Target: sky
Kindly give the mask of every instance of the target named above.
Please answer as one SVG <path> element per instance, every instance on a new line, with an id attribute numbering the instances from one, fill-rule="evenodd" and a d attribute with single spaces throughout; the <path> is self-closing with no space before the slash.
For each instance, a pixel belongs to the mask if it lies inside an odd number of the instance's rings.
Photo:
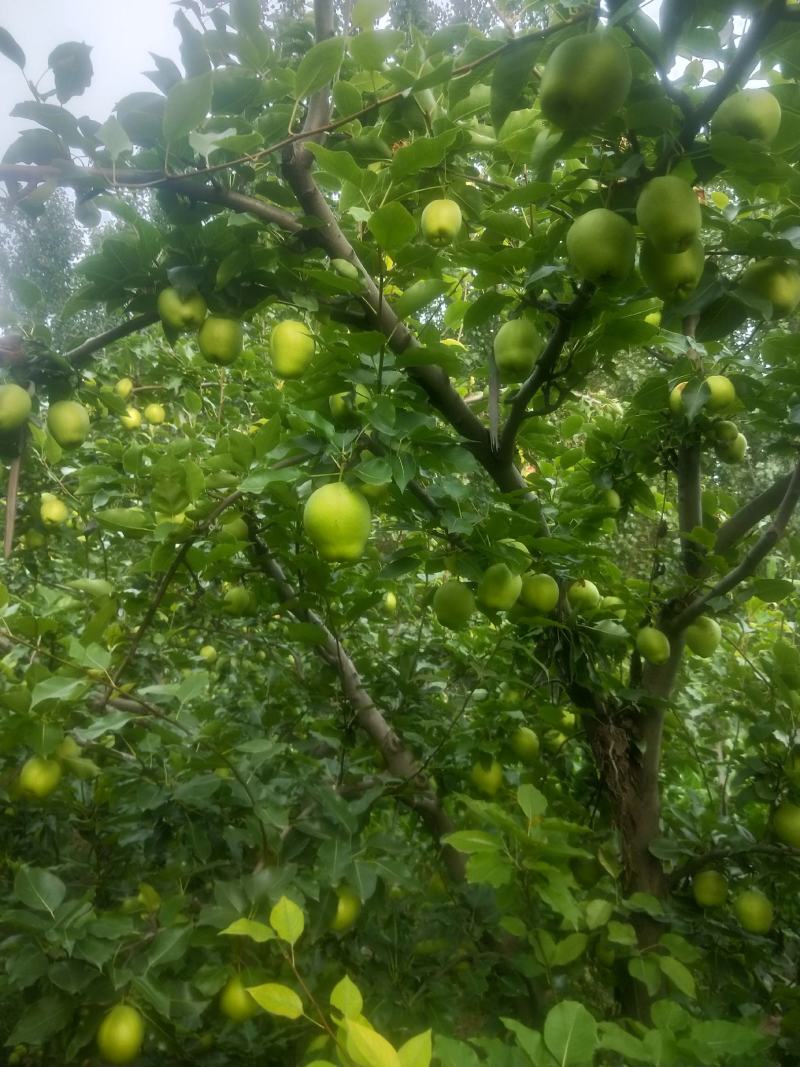
<path id="1" fill-rule="evenodd" d="M 108 118 L 117 100 L 133 91 L 158 91 L 140 72 L 154 68 L 149 51 L 178 59 L 179 34 L 172 23 L 176 9 L 170 0 L 134 0 L 128 3 L 111 0 L 0 0 L 0 25 L 12 35 L 26 54 L 27 62 L 26 73 L 35 82 L 47 68 L 47 56 L 55 46 L 66 41 L 83 42 L 91 46 L 94 75 L 91 85 L 82 96 L 74 98 L 65 105 L 77 116 L 87 114 L 101 122 Z M 33 127 L 31 121 L 9 118 L 8 113 L 16 102 L 31 98 L 18 68 L 0 54 L 0 158 L 20 130 Z"/>

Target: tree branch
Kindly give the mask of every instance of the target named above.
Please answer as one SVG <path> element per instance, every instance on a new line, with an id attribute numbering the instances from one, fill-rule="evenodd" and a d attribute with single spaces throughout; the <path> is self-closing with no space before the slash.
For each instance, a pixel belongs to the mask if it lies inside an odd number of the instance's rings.
<path id="1" fill-rule="evenodd" d="M 298 606 L 297 598 L 280 565 L 263 543 L 253 537 L 253 551 L 258 565 L 274 582 L 280 599 L 298 620 L 314 624 L 319 628 L 322 640 L 316 647 L 320 655 L 338 674 L 343 694 L 353 711 L 360 726 L 371 739 L 381 753 L 392 776 L 411 787 L 411 793 L 400 795 L 400 799 L 418 814 L 437 842 L 455 828 L 413 755 L 390 725 L 365 688 L 354 663 L 340 642 L 316 612 Z M 448 846 L 443 846 L 441 856 L 453 881 L 463 881 L 465 868 L 464 856 Z"/>
<path id="2" fill-rule="evenodd" d="M 785 492 L 779 508 L 773 521 L 747 553 L 739 564 L 731 570 L 710 589 L 697 597 L 682 611 L 666 623 L 670 634 L 678 633 L 684 629 L 700 615 L 711 600 L 726 594 L 748 577 L 752 575 L 758 565 L 772 549 L 784 533 L 800 498 L 800 461 L 798 461 Z"/>
<path id="3" fill-rule="evenodd" d="M 749 843 L 738 848 L 720 848 L 714 849 L 700 856 L 694 857 L 674 870 L 669 877 L 670 884 L 675 885 L 699 871 L 716 863 L 741 857 L 746 859 L 755 854 L 771 855 L 783 861 L 789 860 L 795 862 L 800 862 L 800 849 L 796 849 L 786 846 L 764 843 Z"/>
<path id="4" fill-rule="evenodd" d="M 767 489 L 744 505 L 718 528 L 714 549 L 715 553 L 723 555 L 734 546 L 761 521 L 774 511 L 778 507 L 786 492 L 791 480 L 791 473 L 780 478 Z"/>
<path id="5" fill-rule="evenodd" d="M 87 339 L 78 346 L 66 352 L 63 358 L 77 367 L 81 366 L 90 356 L 106 347 L 115 341 L 146 328 L 159 320 L 158 314 L 154 312 L 148 312 L 120 324 L 103 333 Z"/>
<path id="6" fill-rule="evenodd" d="M 693 577 L 700 577 L 703 569 L 703 548 L 689 536 L 694 529 L 702 525 L 702 491 L 700 467 L 701 449 L 698 442 L 681 442 L 678 451 L 677 467 L 678 513 L 682 560 L 687 574 Z M 693 341 L 698 319 L 698 316 L 689 316 L 684 320 L 683 327 L 685 336 Z M 698 361 L 697 353 L 690 346 L 689 355 L 697 367 Z"/>

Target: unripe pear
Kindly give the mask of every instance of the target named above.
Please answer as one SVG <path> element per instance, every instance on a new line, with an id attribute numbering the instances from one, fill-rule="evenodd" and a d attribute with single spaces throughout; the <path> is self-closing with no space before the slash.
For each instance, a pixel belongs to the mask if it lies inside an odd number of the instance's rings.
<path id="1" fill-rule="evenodd" d="M 521 726 L 516 729 L 511 738 L 511 747 L 515 754 L 522 763 L 529 765 L 535 762 L 540 750 L 540 745 L 538 737 L 534 731 L 526 726 Z"/>
<path id="2" fill-rule="evenodd" d="M 224 595 L 223 602 L 223 610 L 228 614 L 235 617 L 240 617 L 250 613 L 253 608 L 253 597 L 249 590 L 243 586 L 239 585 L 234 585 L 227 589 Z"/>
<path id="3" fill-rule="evenodd" d="M 127 400 L 133 391 L 134 387 L 134 382 L 128 377 L 118 380 L 114 387 L 115 392 L 122 400 Z"/>
<path id="4" fill-rule="evenodd" d="M 220 1009 L 226 1017 L 236 1022 L 243 1022 L 250 1018 L 259 1010 L 259 1006 L 247 990 L 238 976 L 231 976 L 221 993 L 219 1003 Z"/>
<path id="5" fill-rule="evenodd" d="M 695 875 L 692 881 L 693 894 L 696 903 L 702 907 L 718 907 L 725 903 L 727 896 L 727 882 L 724 876 L 716 870 L 705 870 Z"/>
<path id="6" fill-rule="evenodd" d="M 513 573 L 506 563 L 498 563 L 490 566 L 485 570 L 479 582 L 477 590 L 477 600 L 483 608 L 492 611 L 507 611 L 515 604 L 520 594 L 522 586 L 522 576 Z"/>
<path id="7" fill-rule="evenodd" d="M 27 420 L 31 410 L 31 398 L 27 390 L 14 383 L 6 383 L 0 387 L 0 431 L 12 431 L 21 427 Z"/>
<path id="8" fill-rule="evenodd" d="M 714 425 L 713 432 L 717 443 L 722 444 L 730 444 L 736 439 L 739 433 L 738 428 L 734 422 L 727 420 L 721 420 Z"/>
<path id="9" fill-rule="evenodd" d="M 240 354 L 243 347 L 243 334 L 240 322 L 234 319 L 214 316 L 210 316 L 203 322 L 198 334 L 198 345 L 203 356 L 210 362 L 220 365 L 230 365 Z"/>
<path id="10" fill-rule="evenodd" d="M 470 618 L 475 609 L 475 600 L 471 589 L 464 583 L 455 580 L 451 580 L 442 584 L 436 591 L 433 598 L 433 609 L 437 619 L 440 624 L 450 629 L 459 630 L 467 626 Z"/>
<path id="11" fill-rule="evenodd" d="M 39 756 L 33 756 L 26 761 L 20 771 L 18 781 L 19 789 L 23 794 L 38 799 L 43 799 L 53 792 L 59 783 L 62 773 L 62 768 L 57 760 L 46 759 Z"/>
<path id="12" fill-rule="evenodd" d="M 519 600 L 524 607 L 529 608 L 544 614 L 548 614 L 555 609 L 559 601 L 560 592 L 558 582 L 551 576 L 544 573 L 526 575 L 523 579 Z"/>
<path id="13" fill-rule="evenodd" d="M 429 243 L 436 245 L 446 245 L 452 243 L 457 237 L 462 225 L 462 215 L 460 207 L 454 200 L 443 198 L 430 201 L 423 210 L 420 222 L 422 234 Z"/>
<path id="14" fill-rule="evenodd" d="M 203 645 L 200 649 L 199 654 L 202 659 L 209 663 L 214 662 L 217 658 L 217 652 L 213 645 Z"/>
<path id="15" fill-rule="evenodd" d="M 567 230 L 566 243 L 570 263 L 580 277 L 594 284 L 605 285 L 624 281 L 634 269 L 636 242 L 634 229 L 628 221 L 614 212 L 604 208 L 597 208 L 578 217 Z"/>
<path id="16" fill-rule="evenodd" d="M 166 418 L 166 412 L 162 404 L 152 403 L 145 407 L 144 412 L 144 417 L 147 422 L 152 425 L 158 425 L 163 424 Z"/>
<path id="17" fill-rule="evenodd" d="M 683 178 L 673 175 L 652 178 L 643 188 L 636 206 L 636 213 L 638 224 L 654 247 L 660 252 L 674 254 L 687 250 L 697 241 L 702 223 L 702 216 L 699 201 L 692 187 Z"/>
<path id="18" fill-rule="evenodd" d="M 587 130 L 610 119 L 624 104 L 631 86 L 632 72 L 627 52 L 612 35 L 598 32 L 574 36 L 564 41 L 555 48 L 548 59 L 540 82 L 539 103 L 542 112 L 549 121 L 565 130 Z"/>
<path id="19" fill-rule="evenodd" d="M 157 309 L 162 322 L 165 326 L 174 330 L 196 330 L 201 326 L 206 316 L 207 308 L 205 300 L 199 292 L 195 291 L 184 297 L 174 287 L 168 287 L 160 292 L 157 299 Z"/>
<path id="20" fill-rule="evenodd" d="M 784 318 L 789 316 L 800 302 L 800 274 L 794 264 L 776 257 L 772 257 L 751 264 L 745 271 L 740 281 L 740 290 L 772 305 L 772 318 Z"/>
<path id="21" fill-rule="evenodd" d="M 528 318 L 517 318 L 505 322 L 496 333 L 493 344 L 494 356 L 501 379 L 505 383 L 518 382 L 528 377 L 541 351 L 543 342 L 537 328 Z"/>
<path id="22" fill-rule="evenodd" d="M 716 444 L 715 451 L 718 458 L 723 462 L 730 464 L 737 464 L 742 462 L 747 452 L 747 438 L 739 432 L 732 442 Z"/>
<path id="23" fill-rule="evenodd" d="M 390 590 L 385 593 L 382 603 L 384 611 L 387 615 L 392 616 L 396 614 L 398 605 L 396 594 Z"/>
<path id="24" fill-rule="evenodd" d="M 725 99 L 714 115 L 710 126 L 712 134 L 725 133 L 737 135 L 747 140 L 758 141 L 767 145 L 774 141 L 780 128 L 782 115 L 780 103 L 772 93 L 765 89 L 745 89 L 732 94 Z"/>
<path id="25" fill-rule="evenodd" d="M 334 932 L 345 932 L 354 925 L 360 913 L 362 905 L 360 897 L 351 889 L 347 886 L 341 886 L 337 891 L 337 908 L 329 927 Z"/>
<path id="26" fill-rule="evenodd" d="M 128 1064 L 137 1058 L 143 1044 L 145 1032 L 142 1016 L 134 1007 L 124 1004 L 118 1004 L 104 1016 L 97 1033 L 97 1046 L 103 1060 L 111 1064 Z"/>
<path id="27" fill-rule="evenodd" d="M 686 382 L 680 382 L 674 386 L 669 395 L 669 406 L 672 413 L 676 415 L 683 414 L 683 392 L 688 383 Z"/>
<path id="28" fill-rule="evenodd" d="M 597 608 L 601 600 L 601 595 L 595 584 L 585 579 L 580 579 L 573 582 L 567 590 L 567 599 L 570 606 L 574 611 L 579 613 Z"/>
<path id="29" fill-rule="evenodd" d="M 83 405 L 75 401 L 63 400 L 50 405 L 47 417 L 47 427 L 51 435 L 62 448 L 68 449 L 76 447 L 84 442 L 89 432 L 90 426 L 89 413 Z"/>
<path id="30" fill-rule="evenodd" d="M 736 402 L 736 393 L 732 381 L 723 375 L 711 375 L 704 380 L 703 388 L 708 398 L 706 405 L 708 411 L 716 413 L 728 411 Z"/>
<path id="31" fill-rule="evenodd" d="M 661 252 L 647 238 L 642 244 L 639 261 L 640 271 L 645 282 L 655 294 L 665 301 L 683 301 L 696 289 L 703 272 L 705 257 L 703 246 L 696 239 L 684 251 L 674 254 Z"/>
<path id="32" fill-rule="evenodd" d="M 607 508 L 612 511 L 619 511 L 621 504 L 621 499 L 619 493 L 612 488 L 610 488 L 603 491 L 601 495 L 601 503 Z"/>
<path id="33" fill-rule="evenodd" d="M 671 650 L 669 639 L 661 630 L 651 626 L 644 626 L 638 632 L 636 638 L 636 647 L 641 656 L 653 665 L 660 665 L 667 662 L 670 656 Z"/>
<path id="34" fill-rule="evenodd" d="M 69 510 L 66 504 L 58 498 L 51 494 L 47 493 L 41 493 L 40 517 L 46 526 L 60 525 L 67 521 L 69 514 Z"/>
<path id="35" fill-rule="evenodd" d="M 138 429 L 141 425 L 142 419 L 140 411 L 136 407 L 128 406 L 125 415 L 120 416 L 120 422 L 125 429 L 132 430 Z"/>
<path id="36" fill-rule="evenodd" d="M 795 849 L 800 849 L 800 807 L 787 801 L 783 801 L 775 810 L 772 822 L 773 831 L 779 840 Z"/>
<path id="37" fill-rule="evenodd" d="M 713 619 L 707 616 L 701 615 L 685 629 L 685 642 L 692 652 L 704 658 L 711 656 L 721 642 L 721 630 L 718 623 Z"/>
<path id="38" fill-rule="evenodd" d="M 363 553 L 369 537 L 371 522 L 371 513 L 369 505 L 363 495 L 353 490 L 341 481 L 325 485 L 314 491 L 306 502 L 303 514 L 303 523 L 306 534 L 323 559 L 333 562 L 348 562 L 358 560 Z"/>
<path id="39" fill-rule="evenodd" d="M 315 340 L 307 325 L 301 321 L 286 319 L 276 324 L 272 329 L 270 337 L 270 353 L 273 366 L 277 374 L 284 379 L 296 379 L 301 377 L 312 362 L 315 352 Z"/>
<path id="40" fill-rule="evenodd" d="M 474 786 L 481 792 L 488 796 L 494 796 L 503 785 L 503 769 L 499 761 L 493 760 L 487 765 L 479 761 L 475 763 L 471 771 L 471 779 Z"/>
<path id="41" fill-rule="evenodd" d="M 756 934 L 765 935 L 771 928 L 774 915 L 773 905 L 765 895 L 757 890 L 744 890 L 738 894 L 734 901 L 734 911 L 741 926 L 748 932 Z"/>

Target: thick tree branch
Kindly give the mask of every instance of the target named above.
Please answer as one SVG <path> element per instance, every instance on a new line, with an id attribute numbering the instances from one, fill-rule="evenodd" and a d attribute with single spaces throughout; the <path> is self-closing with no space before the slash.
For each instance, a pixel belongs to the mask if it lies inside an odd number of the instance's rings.
<path id="1" fill-rule="evenodd" d="M 687 861 L 672 872 L 669 877 L 670 885 L 674 886 L 701 870 L 719 863 L 723 863 L 730 860 L 735 860 L 740 857 L 746 861 L 755 854 L 773 856 L 783 862 L 788 861 L 800 863 L 800 849 L 768 843 L 748 843 L 737 848 L 717 848 Z"/>
<path id="2" fill-rule="evenodd" d="M 666 627 L 670 634 L 677 634 L 702 614 L 710 601 L 726 594 L 755 572 L 758 565 L 774 547 L 785 531 L 800 498 L 800 460 L 789 482 L 774 520 L 745 555 L 740 563 L 719 580 L 713 587 L 698 596 L 684 609 L 677 615 L 667 621 Z"/>
<path id="3" fill-rule="evenodd" d="M 773 485 L 744 505 L 721 525 L 717 533 L 714 549 L 715 553 L 723 555 L 733 547 L 761 521 L 774 511 L 780 505 L 793 476 L 789 474 L 778 479 Z"/>
<path id="4" fill-rule="evenodd" d="M 66 352 L 63 358 L 78 368 L 91 356 L 117 340 L 144 329 L 158 321 L 159 317 L 156 312 L 143 314 L 118 325 L 101 334 L 88 338 L 78 346 Z"/>
<path id="5" fill-rule="evenodd" d="M 300 607 L 295 593 L 278 562 L 261 542 L 253 539 L 254 555 L 259 566 L 274 582 L 280 599 L 298 620 L 314 624 L 319 628 L 322 640 L 316 647 L 320 655 L 338 674 L 343 694 L 361 727 L 379 750 L 392 776 L 411 787 L 400 795 L 400 799 L 418 814 L 437 842 L 455 828 L 413 755 L 390 725 L 365 688 L 354 663 L 339 640 L 316 612 Z M 443 846 L 442 855 L 449 874 L 456 882 L 464 879 L 465 857 L 448 846 Z"/>

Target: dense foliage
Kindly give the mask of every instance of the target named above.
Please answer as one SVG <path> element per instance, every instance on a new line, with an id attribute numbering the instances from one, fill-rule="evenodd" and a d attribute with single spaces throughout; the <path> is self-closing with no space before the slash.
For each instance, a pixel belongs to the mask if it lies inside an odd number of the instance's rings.
<path id="1" fill-rule="evenodd" d="M 7 474 L 0 658 L 0 1031 L 9 1063 L 257 1063 L 352 1067 L 796 1064 L 799 1053 L 800 669 L 797 650 L 799 341 L 800 219 L 798 212 L 800 9 L 794 3 L 664 0 L 658 26 L 634 1 L 479 7 L 472 22 L 381 0 L 271 14 L 255 0 L 179 2 L 180 62 L 154 55 L 153 92 L 124 96 L 102 124 L 79 114 L 93 72 L 87 46 L 65 42 L 16 114 L 32 123 L 0 161 L 9 249 L 0 353 L 0 444 Z M 27 74 L 23 45 L 0 28 L 0 54 Z M 73 191 L 78 231 L 64 217 L 63 187 Z"/>

